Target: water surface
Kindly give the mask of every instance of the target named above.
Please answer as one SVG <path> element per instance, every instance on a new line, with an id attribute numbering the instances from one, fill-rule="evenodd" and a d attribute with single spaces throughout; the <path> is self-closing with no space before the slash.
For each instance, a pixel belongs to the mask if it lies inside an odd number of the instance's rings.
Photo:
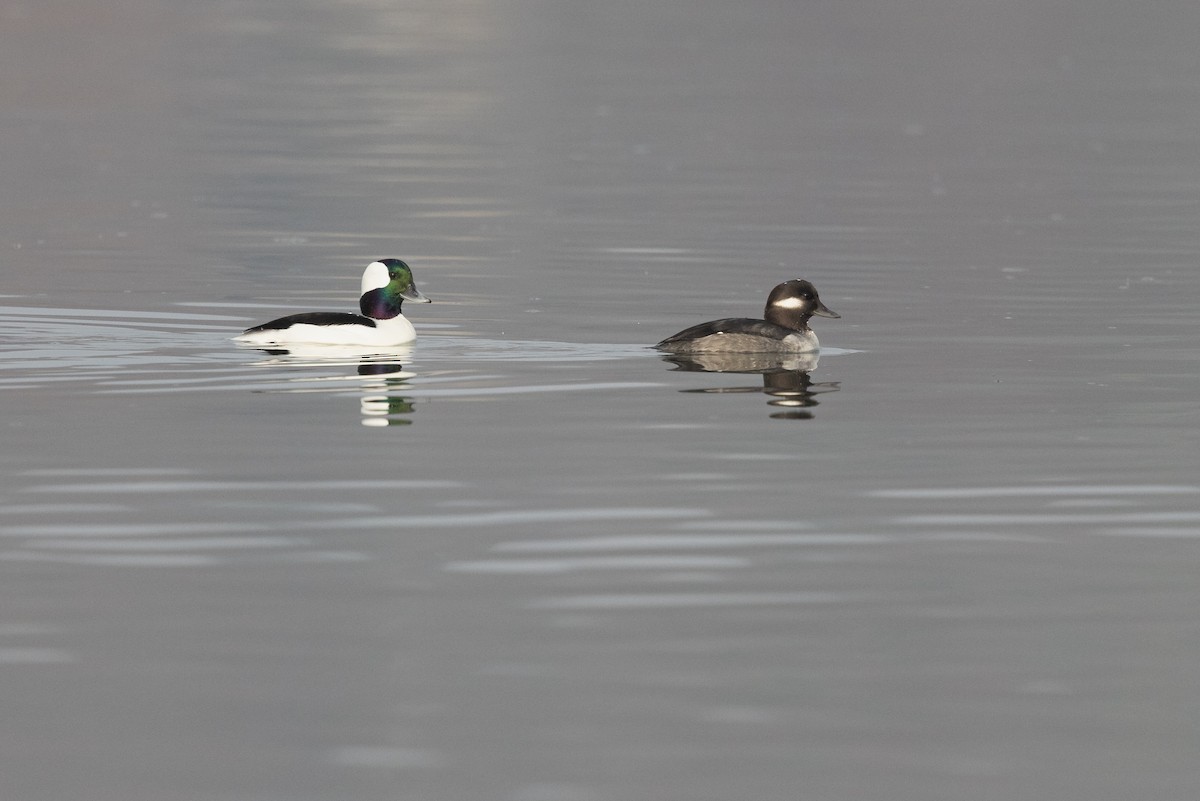
<path id="1" fill-rule="evenodd" d="M 110 3 L 101 8 L 68 1 L 0 8 L 0 385 L 4 446 L 0 453 L 0 797 L 35 801 L 414 799 L 541 801 L 683 799 L 1182 799 L 1197 793 L 1196 609 L 1200 499 L 1196 366 L 1199 20 L 1193 5 L 967 4 L 619 3 Z M 395 351 L 260 351 L 228 341 L 241 327 L 295 310 L 352 308 L 362 266 L 381 255 L 406 258 L 433 304 L 409 309 L 421 338 Z M 815 321 L 825 350 L 812 360 L 673 362 L 647 345 L 702 319 L 757 313 L 771 285 L 808 277 L 843 319 Z"/>

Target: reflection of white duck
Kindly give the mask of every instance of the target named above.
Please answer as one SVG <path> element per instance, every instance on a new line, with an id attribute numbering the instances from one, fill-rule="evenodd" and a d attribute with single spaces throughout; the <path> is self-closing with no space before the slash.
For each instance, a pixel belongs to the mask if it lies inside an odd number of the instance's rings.
<path id="1" fill-rule="evenodd" d="M 289 371 L 281 381 L 295 386 L 272 391 L 304 393 L 324 391 L 344 392 L 347 384 L 357 384 L 360 394 L 360 411 L 364 426 L 388 426 L 407 425 L 412 422 L 406 416 L 415 411 L 411 397 L 392 393 L 403 392 L 407 382 L 418 374 L 404 369 L 403 363 L 413 352 L 412 346 L 383 346 L 302 344 L 256 346 L 268 355 L 253 364 L 266 368 L 303 368 L 304 372 Z M 319 374 L 308 373 L 308 368 L 320 368 Z M 334 374 L 327 374 L 332 367 Z"/>
<path id="2" fill-rule="evenodd" d="M 778 285 L 770 292 L 764 311 L 764 319 L 738 318 L 725 318 L 695 325 L 661 341 L 656 347 L 666 351 L 683 354 L 702 353 L 804 353 L 818 351 L 820 342 L 807 323 L 813 315 L 835 318 L 841 317 L 822 303 L 815 288 L 809 281 L 794 279 Z"/>
<path id="3" fill-rule="evenodd" d="M 353 366 L 377 362 L 385 364 L 392 364 L 408 360 L 413 354 L 413 346 L 409 344 L 388 346 L 378 345 L 343 345 L 312 343 L 269 343 L 253 346 L 272 357 L 255 363 L 261 365 L 321 366 Z"/>
<path id="4" fill-rule="evenodd" d="M 426 303 L 432 302 L 416 288 L 410 267 L 401 260 L 388 258 L 372 262 L 366 267 L 361 280 L 360 314 L 340 312 L 309 312 L 289 315 L 248 329 L 234 339 L 241 342 L 259 345 L 286 345 L 297 343 L 386 347 L 410 342 L 416 339 L 415 329 L 400 311 L 403 300 Z"/>

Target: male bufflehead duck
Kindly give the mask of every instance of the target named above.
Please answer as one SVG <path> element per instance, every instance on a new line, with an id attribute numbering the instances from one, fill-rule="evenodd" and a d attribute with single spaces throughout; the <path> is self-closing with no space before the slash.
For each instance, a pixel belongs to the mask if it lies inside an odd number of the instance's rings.
<path id="1" fill-rule="evenodd" d="M 727 318 L 699 324 L 684 330 L 658 343 L 657 348 L 675 353 L 807 353 L 819 350 L 819 340 L 807 324 L 812 315 L 834 318 L 841 317 L 822 303 L 814 286 L 807 280 L 794 279 L 778 285 L 772 290 L 767 300 L 764 313 L 765 319 Z"/>
<path id="2" fill-rule="evenodd" d="M 247 329 L 234 340 L 257 344 L 277 344 L 300 343 L 344 345 L 386 346 L 404 344 L 416 339 L 415 327 L 400 313 L 403 300 L 425 303 L 432 302 L 416 288 L 410 267 L 400 259 L 386 258 L 372 262 L 366 267 L 361 280 L 360 314 L 340 312 L 309 312 L 290 315 Z"/>

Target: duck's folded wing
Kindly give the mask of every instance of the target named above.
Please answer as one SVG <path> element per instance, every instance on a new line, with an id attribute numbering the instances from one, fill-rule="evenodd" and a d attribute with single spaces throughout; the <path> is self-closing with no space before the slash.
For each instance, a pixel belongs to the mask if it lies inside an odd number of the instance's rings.
<path id="1" fill-rule="evenodd" d="M 242 333 L 249 333 L 259 331 L 284 330 L 298 324 L 306 324 L 320 326 L 353 325 L 363 326 L 372 328 L 376 326 L 375 321 L 364 316 L 351 313 L 339 312 L 305 312 L 286 316 L 247 329 Z"/>
<path id="2" fill-rule="evenodd" d="M 677 333 L 658 343 L 658 348 L 669 348 L 674 345 L 692 341 L 708 336 L 729 333 L 771 339 L 781 339 L 796 332 L 791 329 L 759 319 L 743 318 L 725 318 L 695 325 Z"/>

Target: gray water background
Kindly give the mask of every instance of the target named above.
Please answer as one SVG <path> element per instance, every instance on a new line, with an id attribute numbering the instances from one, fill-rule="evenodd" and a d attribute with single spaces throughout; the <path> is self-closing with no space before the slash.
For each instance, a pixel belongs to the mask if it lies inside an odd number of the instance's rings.
<path id="1" fill-rule="evenodd" d="M 15 2 L 0 4 L 0 795 L 11 801 L 290 801 L 400 799 L 459 801 L 1194 799 L 1200 792 L 1200 371 L 1195 347 L 1200 291 L 1200 5 L 1189 2 L 578 2 L 176 2 Z M 680 371 L 644 346 L 696 321 L 757 313 L 770 286 L 791 276 L 811 279 L 842 320 L 816 320 L 825 349 L 817 367 L 771 395 L 759 374 Z M 384 363 L 240 349 L 227 339 L 245 325 L 297 309 L 352 309 L 362 266 L 381 255 L 406 258 L 433 304 L 407 309 L 422 339 Z"/>

